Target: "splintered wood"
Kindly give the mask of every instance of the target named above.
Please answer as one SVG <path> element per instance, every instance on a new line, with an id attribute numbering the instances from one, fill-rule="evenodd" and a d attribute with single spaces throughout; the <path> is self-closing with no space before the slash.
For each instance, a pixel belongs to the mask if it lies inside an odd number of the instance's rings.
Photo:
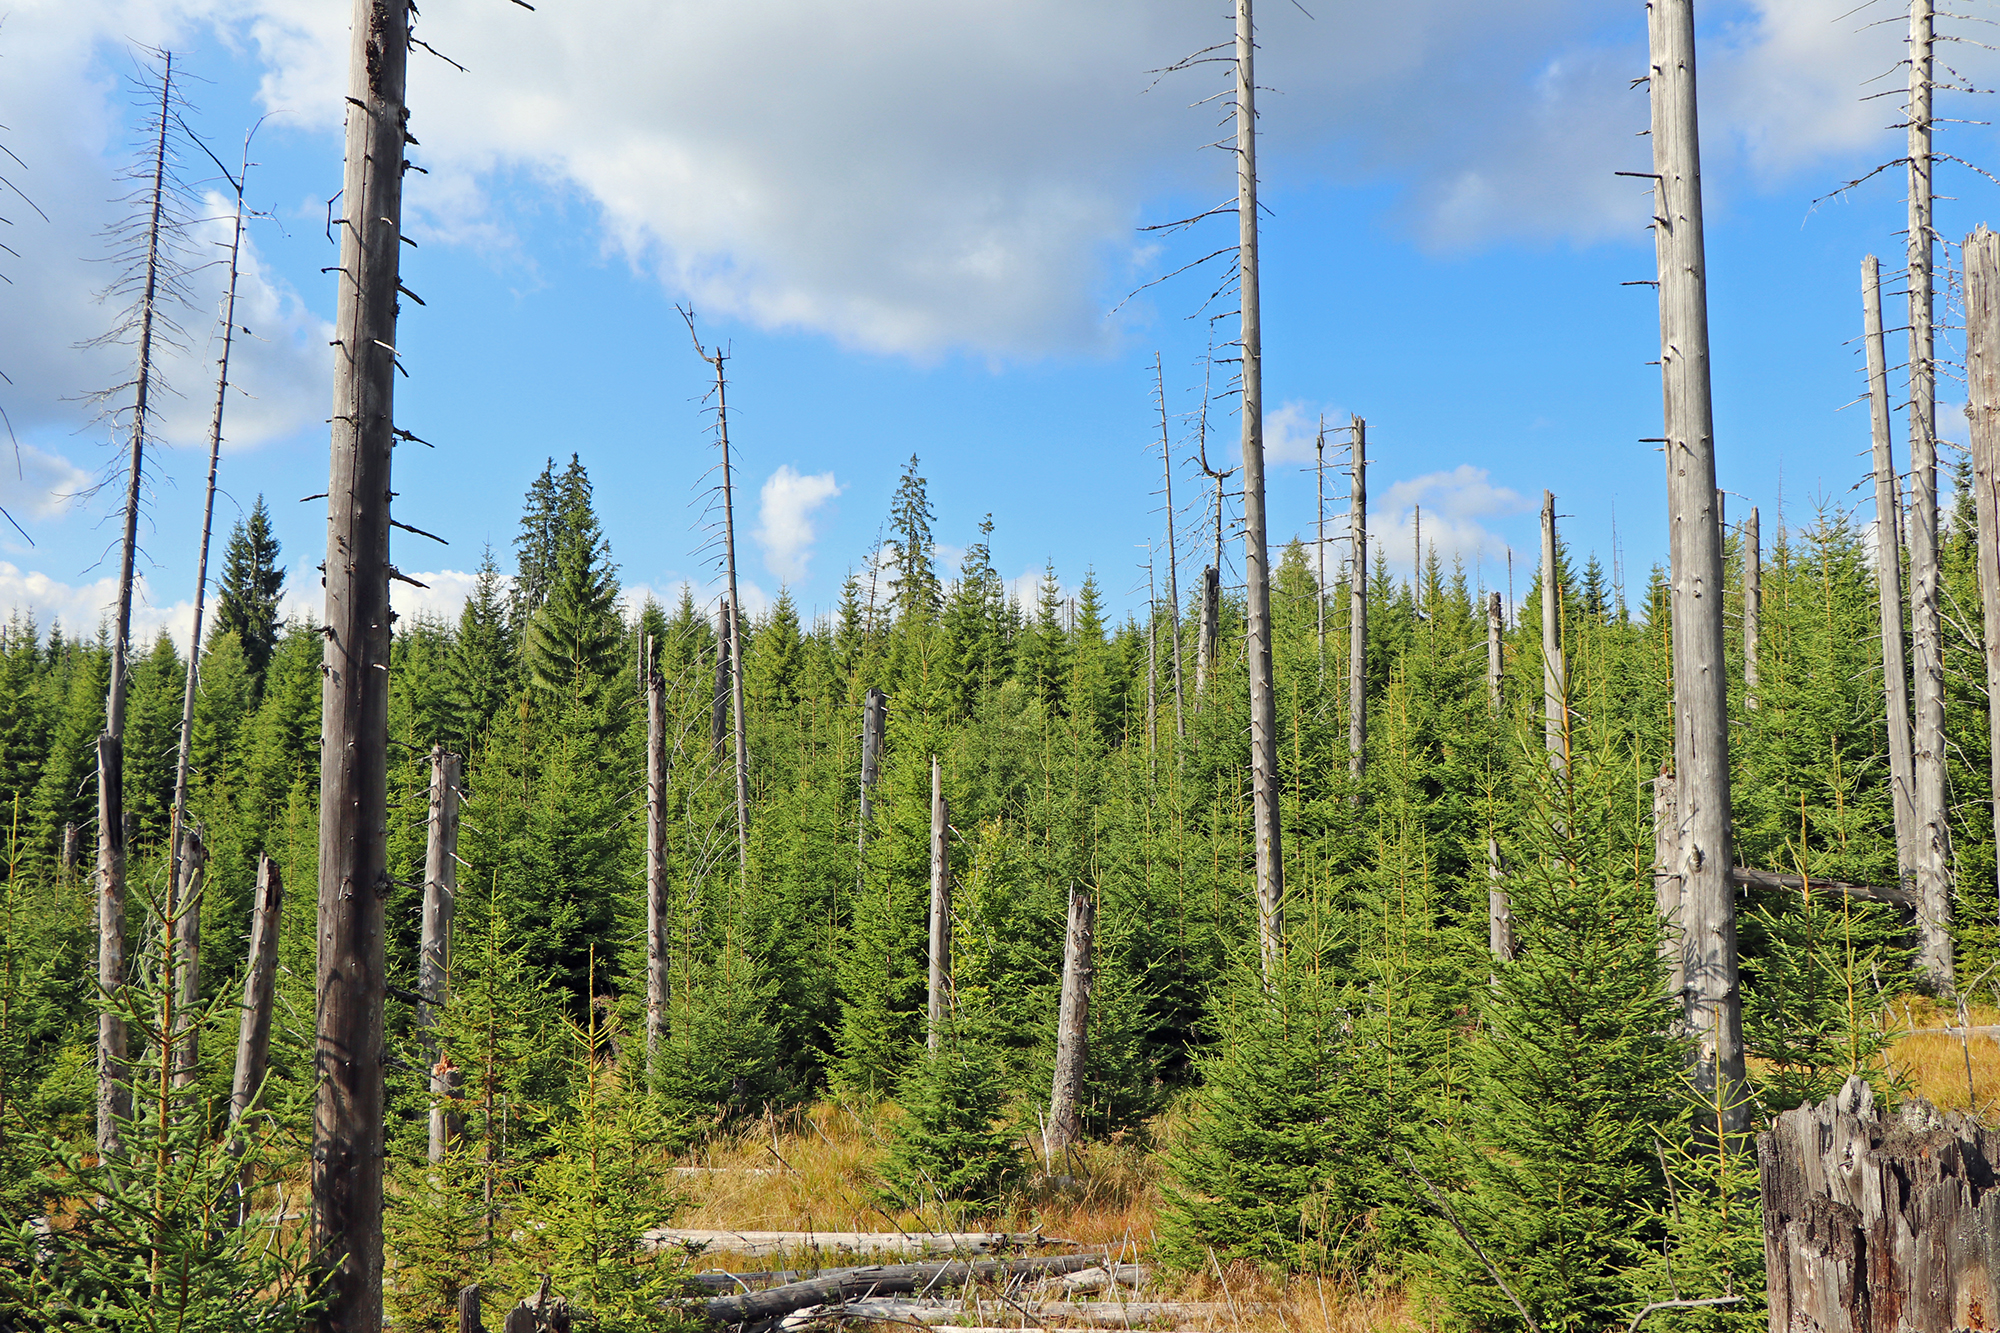
<path id="1" fill-rule="evenodd" d="M 1898 1333 L 1905 1330 L 1991 1330 L 2000 1322 L 2000 1190 L 1995 1189 L 1994 1163 L 2000 1160 L 2000 1135 L 1959 1114 L 1942 1114 L 1926 1100 L 1911 1100 L 1891 1115 L 1877 1110 L 1868 1084 L 1854 1076 L 1836 1097 L 1783 1114 L 1758 1138 L 1771 1333 Z"/>

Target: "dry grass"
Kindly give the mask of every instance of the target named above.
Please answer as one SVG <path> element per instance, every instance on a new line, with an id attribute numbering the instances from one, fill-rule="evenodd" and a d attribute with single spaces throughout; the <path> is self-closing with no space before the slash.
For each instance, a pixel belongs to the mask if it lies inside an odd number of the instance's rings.
<path id="1" fill-rule="evenodd" d="M 1909 1095 L 1922 1096 L 1943 1110 L 1969 1112 L 1990 1123 L 2000 1118 L 2000 1038 L 1980 1032 L 1959 1036 L 1923 1030 L 1959 1025 L 1957 1008 L 1942 1006 L 1928 997 L 1910 995 L 1891 1006 L 1891 1033 L 1900 1031 L 1887 1052 L 1888 1072 L 1903 1083 Z M 2000 1007 L 1969 1004 L 1968 1016 L 1974 1028 L 2000 1025 Z"/>

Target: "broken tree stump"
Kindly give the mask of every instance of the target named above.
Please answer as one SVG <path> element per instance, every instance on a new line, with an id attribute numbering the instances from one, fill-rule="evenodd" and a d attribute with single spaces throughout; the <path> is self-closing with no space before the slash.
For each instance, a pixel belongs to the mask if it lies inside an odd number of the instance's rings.
<path id="1" fill-rule="evenodd" d="M 1898 1333 L 1911 1330 L 1993 1329 L 2000 1313 L 2000 1200 L 1993 1164 L 2000 1159 L 2000 1135 L 1960 1114 L 1946 1115 L 1919 1098 L 1890 1113 L 1879 1111 L 1867 1082 L 1852 1076 L 1836 1097 L 1780 1115 L 1759 1138 L 1770 1329 L 1775 1333 Z"/>

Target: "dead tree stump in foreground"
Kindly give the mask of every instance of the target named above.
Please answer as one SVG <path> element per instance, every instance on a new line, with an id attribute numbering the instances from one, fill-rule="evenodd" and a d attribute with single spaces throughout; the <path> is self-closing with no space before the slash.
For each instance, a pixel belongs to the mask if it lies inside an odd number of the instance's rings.
<path id="1" fill-rule="evenodd" d="M 1891 1333 L 1994 1329 L 2000 1317 L 2000 1192 L 1993 1165 L 2000 1160 L 2000 1135 L 1957 1113 L 1946 1115 L 1919 1098 L 1892 1114 L 1878 1111 L 1867 1083 L 1853 1076 L 1837 1096 L 1781 1115 L 1758 1139 L 1771 1333 Z"/>

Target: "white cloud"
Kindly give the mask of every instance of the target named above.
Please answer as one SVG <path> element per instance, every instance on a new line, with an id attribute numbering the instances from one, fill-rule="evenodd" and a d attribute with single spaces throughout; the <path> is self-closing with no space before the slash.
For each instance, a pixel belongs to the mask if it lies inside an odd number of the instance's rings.
<path id="1" fill-rule="evenodd" d="M 1447 570 L 1455 558 L 1470 565 L 1487 556 L 1503 557 L 1508 548 L 1505 540 L 1485 527 L 1481 520 L 1523 513 L 1532 507 L 1531 501 L 1512 489 L 1494 485 L 1487 470 L 1463 463 L 1453 470 L 1436 472 L 1391 484 L 1369 516 L 1371 544 L 1384 550 L 1390 568 L 1405 577 L 1411 569 L 1416 540 L 1420 535 L 1426 558 L 1434 551 Z"/>
<path id="2" fill-rule="evenodd" d="M 804 580 L 816 537 L 813 515 L 842 491 L 832 472 L 804 475 L 787 463 L 776 469 L 763 484 L 760 495 L 759 525 L 753 535 L 763 549 L 766 568 L 782 583 L 795 583 Z"/>
<path id="3" fill-rule="evenodd" d="M 1345 443 L 1347 412 L 1314 406 L 1297 400 L 1288 400 L 1274 411 L 1266 411 L 1264 419 L 1264 445 L 1267 462 L 1313 463 L 1317 457 L 1316 444 L 1324 421 L 1328 447 Z"/>
<path id="4" fill-rule="evenodd" d="M 54 517 L 67 509 L 91 482 L 90 476 L 63 457 L 22 442 L 12 447 L 0 442 L 0 506 L 25 525 L 29 519 Z M 0 527 L 0 541 L 14 542 L 20 539 L 10 528 Z"/>

